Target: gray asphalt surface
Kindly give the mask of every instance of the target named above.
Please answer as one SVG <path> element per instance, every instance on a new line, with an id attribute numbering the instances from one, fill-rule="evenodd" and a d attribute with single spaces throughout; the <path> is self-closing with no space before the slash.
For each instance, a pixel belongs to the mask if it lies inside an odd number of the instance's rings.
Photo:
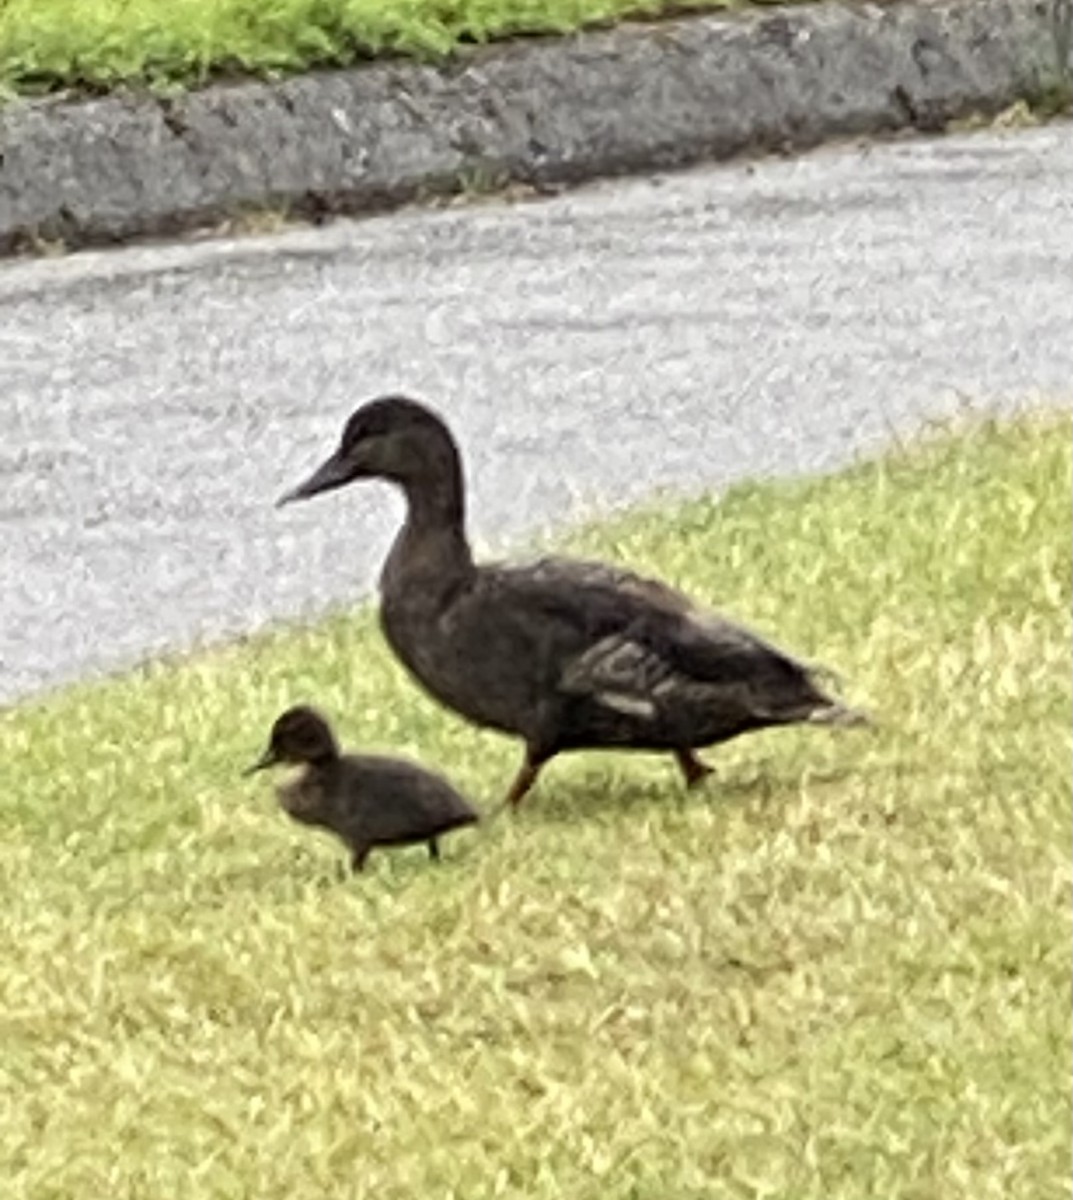
<path id="1" fill-rule="evenodd" d="M 163 648 L 180 648 L 368 594 L 402 508 L 387 489 L 371 484 L 278 512 L 272 502 L 331 449 L 355 404 L 385 390 L 403 389 L 439 405 L 462 438 L 471 483 L 473 531 L 487 546 L 561 519 L 635 499 L 658 486 L 689 490 L 746 476 L 825 470 L 967 400 L 979 407 L 1019 403 L 1035 395 L 1069 406 L 1073 395 L 1073 124 L 823 151 L 801 159 L 706 169 L 675 177 L 610 184 L 535 204 L 417 212 L 258 239 L 125 250 L 0 267 L 0 419 L 0 702 L 132 663 Z"/>

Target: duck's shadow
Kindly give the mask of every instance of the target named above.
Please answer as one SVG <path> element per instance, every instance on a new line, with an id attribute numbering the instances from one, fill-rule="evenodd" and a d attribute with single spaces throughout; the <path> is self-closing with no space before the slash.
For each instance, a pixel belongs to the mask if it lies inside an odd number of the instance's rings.
<path id="1" fill-rule="evenodd" d="M 684 809 L 697 805 L 722 807 L 781 804 L 800 792 L 802 786 L 826 788 L 865 778 L 877 778 L 890 770 L 883 763 L 843 764 L 795 770 L 766 762 L 715 771 L 693 789 L 687 789 L 680 779 L 672 777 L 662 781 L 652 774 L 632 779 L 622 771 L 602 772 L 597 768 L 556 780 L 550 771 L 516 809 L 504 808 L 499 800 L 487 805 L 482 824 L 487 831 L 497 826 L 576 825 L 620 815 L 674 807 Z"/>

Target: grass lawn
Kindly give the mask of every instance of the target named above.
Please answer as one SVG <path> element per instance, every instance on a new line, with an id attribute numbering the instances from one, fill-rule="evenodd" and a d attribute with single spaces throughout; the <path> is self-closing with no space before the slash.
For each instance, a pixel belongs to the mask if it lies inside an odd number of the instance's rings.
<path id="1" fill-rule="evenodd" d="M 420 696 L 389 658 L 367 610 L 75 689 L 0 713 L 0 1158 L 4 1200 L 253 1197 L 263 1200 L 529 1197 L 580 1200 L 1055 1200 L 1069 1195 L 1071 1008 L 1071 423 L 1055 415 L 936 438 L 828 479 L 735 488 L 722 500 L 637 512 L 571 536 L 569 544 L 656 572 L 845 674 L 848 698 L 871 706 L 883 723 L 878 733 L 788 729 L 751 736 L 707 755 L 718 768 L 705 790 L 686 796 L 669 759 L 585 754 L 555 761 L 518 815 L 447 839 L 438 868 L 418 848 L 374 854 L 363 878 L 341 880 L 342 848 L 280 815 L 266 779 L 240 780 L 282 707 L 306 699 L 324 707 L 347 744 L 407 752 L 443 769 L 485 807 L 499 798 L 518 760 L 513 742 L 473 730 Z"/>
<path id="2" fill-rule="evenodd" d="M 35 93 L 65 88 L 110 89 L 121 83 L 196 84 L 218 75 L 288 73 L 316 67 L 342 66 L 383 54 L 434 56 L 445 54 L 463 42 L 480 42 L 522 34 L 563 34 L 591 25 L 688 9 L 709 10 L 742 6 L 746 0 L 361 0 L 0 0 L 0 90 Z"/>

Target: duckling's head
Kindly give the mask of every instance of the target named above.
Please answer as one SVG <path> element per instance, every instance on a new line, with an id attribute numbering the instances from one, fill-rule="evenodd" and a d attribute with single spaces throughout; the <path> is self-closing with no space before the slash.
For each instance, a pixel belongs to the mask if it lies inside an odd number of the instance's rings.
<path id="1" fill-rule="evenodd" d="M 305 705 L 291 707 L 276 720 L 271 731 L 268 747 L 260 759 L 246 770 L 245 774 L 249 775 L 277 764 L 313 764 L 327 762 L 339 756 L 338 747 L 328 722 L 315 710 Z"/>
<path id="2" fill-rule="evenodd" d="M 396 483 L 406 489 L 431 487 L 442 481 L 453 489 L 461 478 L 457 446 L 444 421 L 428 407 L 410 398 L 394 395 L 375 399 L 358 408 L 348 420 L 337 448 L 306 480 L 276 501 L 279 506 L 335 489 L 361 478 L 382 478 Z"/>

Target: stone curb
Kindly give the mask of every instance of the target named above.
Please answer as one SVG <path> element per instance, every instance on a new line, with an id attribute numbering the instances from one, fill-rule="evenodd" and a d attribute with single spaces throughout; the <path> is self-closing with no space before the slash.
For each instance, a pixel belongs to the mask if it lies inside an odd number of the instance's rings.
<path id="1" fill-rule="evenodd" d="M 0 110 L 0 251 L 9 252 L 36 238 L 59 239 L 71 247 L 179 232 L 248 210 L 270 208 L 306 216 L 380 209 L 428 195 L 519 180 L 539 187 L 720 159 L 743 151 L 808 147 L 826 138 L 914 128 L 929 130 L 971 112 L 994 113 L 1022 98 L 1037 99 L 1069 86 L 1071 0 L 904 0 L 882 5 L 822 4 L 636 24 L 562 38 L 519 41 L 465 52 L 441 68 L 400 61 L 301 76 L 277 84 L 251 83 L 211 88 L 172 99 L 122 94 L 78 103 L 56 99 L 12 104 Z"/>

